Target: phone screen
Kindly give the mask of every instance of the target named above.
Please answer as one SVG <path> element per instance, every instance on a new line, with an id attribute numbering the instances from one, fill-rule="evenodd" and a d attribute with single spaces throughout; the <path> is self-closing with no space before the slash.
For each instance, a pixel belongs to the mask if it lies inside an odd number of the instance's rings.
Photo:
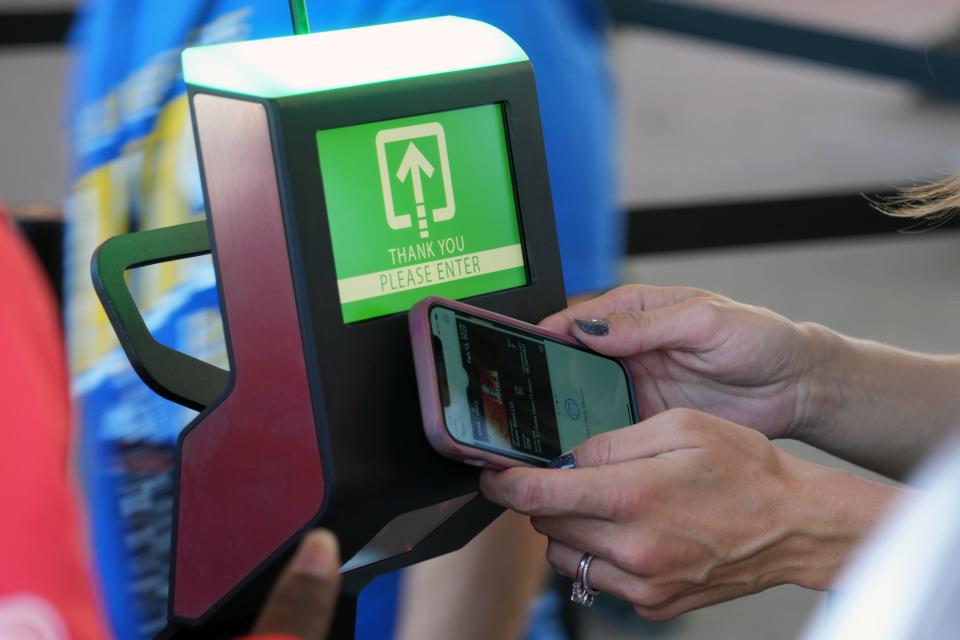
<path id="1" fill-rule="evenodd" d="M 461 443 L 540 465 L 544 464 L 596 434 L 630 425 L 635 421 L 629 380 L 619 361 L 592 352 L 499 323 L 436 305 L 430 309 L 430 321 L 446 427 L 451 437 Z"/>

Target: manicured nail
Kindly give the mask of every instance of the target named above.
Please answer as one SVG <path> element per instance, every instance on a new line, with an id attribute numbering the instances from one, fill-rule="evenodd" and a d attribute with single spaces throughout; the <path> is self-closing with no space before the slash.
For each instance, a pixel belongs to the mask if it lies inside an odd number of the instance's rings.
<path id="1" fill-rule="evenodd" d="M 565 453 L 548 463 L 548 468 L 555 469 L 571 469 L 576 468 L 576 459 L 574 453 Z"/>
<path id="2" fill-rule="evenodd" d="M 325 530 L 315 530 L 308 534 L 301 542 L 291 562 L 293 570 L 297 572 L 321 578 L 325 578 L 336 573 L 339 567 L 339 551 L 337 539 L 329 532 Z"/>
<path id="3" fill-rule="evenodd" d="M 580 329 L 585 333 L 594 336 L 604 336 L 608 335 L 610 330 L 609 324 L 606 319 L 591 318 L 586 319 L 575 319 L 575 322 Z"/>

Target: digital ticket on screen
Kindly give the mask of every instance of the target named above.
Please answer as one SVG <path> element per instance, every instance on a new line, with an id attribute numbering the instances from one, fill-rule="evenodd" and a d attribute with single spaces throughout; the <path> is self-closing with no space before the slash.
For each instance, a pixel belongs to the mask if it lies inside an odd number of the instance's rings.
<path id="1" fill-rule="evenodd" d="M 350 323 L 404 311 L 428 294 L 458 299 L 526 285 L 528 278 L 521 238 L 502 106 L 494 104 L 318 131 L 316 135 L 343 320 Z"/>

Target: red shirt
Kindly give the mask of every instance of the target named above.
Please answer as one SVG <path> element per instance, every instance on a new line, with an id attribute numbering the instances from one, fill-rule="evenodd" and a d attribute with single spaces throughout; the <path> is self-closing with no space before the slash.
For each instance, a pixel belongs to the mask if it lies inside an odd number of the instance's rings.
<path id="1" fill-rule="evenodd" d="M 41 268 L 0 207 L 0 639 L 41 640 L 65 638 L 99 640 L 108 637 L 95 594 L 69 459 L 70 439 L 70 407 L 64 351 L 58 315 L 52 294 Z"/>

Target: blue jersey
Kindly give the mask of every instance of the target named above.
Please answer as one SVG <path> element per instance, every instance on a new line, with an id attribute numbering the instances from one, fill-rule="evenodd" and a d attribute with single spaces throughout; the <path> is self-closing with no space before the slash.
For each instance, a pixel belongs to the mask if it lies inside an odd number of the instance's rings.
<path id="1" fill-rule="evenodd" d="M 142 384 L 125 361 L 90 285 L 87 265 L 95 247 L 109 236 L 198 219 L 204 210 L 179 54 L 188 45 L 290 34 L 288 4 L 282 1 L 216 0 L 153 2 L 142 0 L 91 0 L 82 10 L 72 36 L 75 49 L 67 114 L 71 134 L 72 178 L 66 209 L 68 215 L 65 284 L 71 362 L 83 436 L 83 470 L 91 507 L 96 553 L 112 623 L 121 638 L 144 637 L 162 624 L 166 598 L 166 555 L 169 549 L 173 448 L 180 429 L 188 423 L 193 413 L 156 396 Z M 313 31 L 449 14 L 479 19 L 495 25 L 513 37 L 528 54 L 535 68 L 565 280 L 571 295 L 614 285 L 622 243 L 621 220 L 615 211 L 616 196 L 612 94 L 605 47 L 607 21 L 599 0 L 343 0 L 308 3 Z M 159 341 L 227 368 L 210 260 L 192 259 L 139 270 L 132 279 L 135 295 Z M 393 600 L 363 595 L 360 627 L 371 637 L 382 637 L 391 623 Z M 395 575 L 379 581 L 383 593 L 395 591 Z"/>

